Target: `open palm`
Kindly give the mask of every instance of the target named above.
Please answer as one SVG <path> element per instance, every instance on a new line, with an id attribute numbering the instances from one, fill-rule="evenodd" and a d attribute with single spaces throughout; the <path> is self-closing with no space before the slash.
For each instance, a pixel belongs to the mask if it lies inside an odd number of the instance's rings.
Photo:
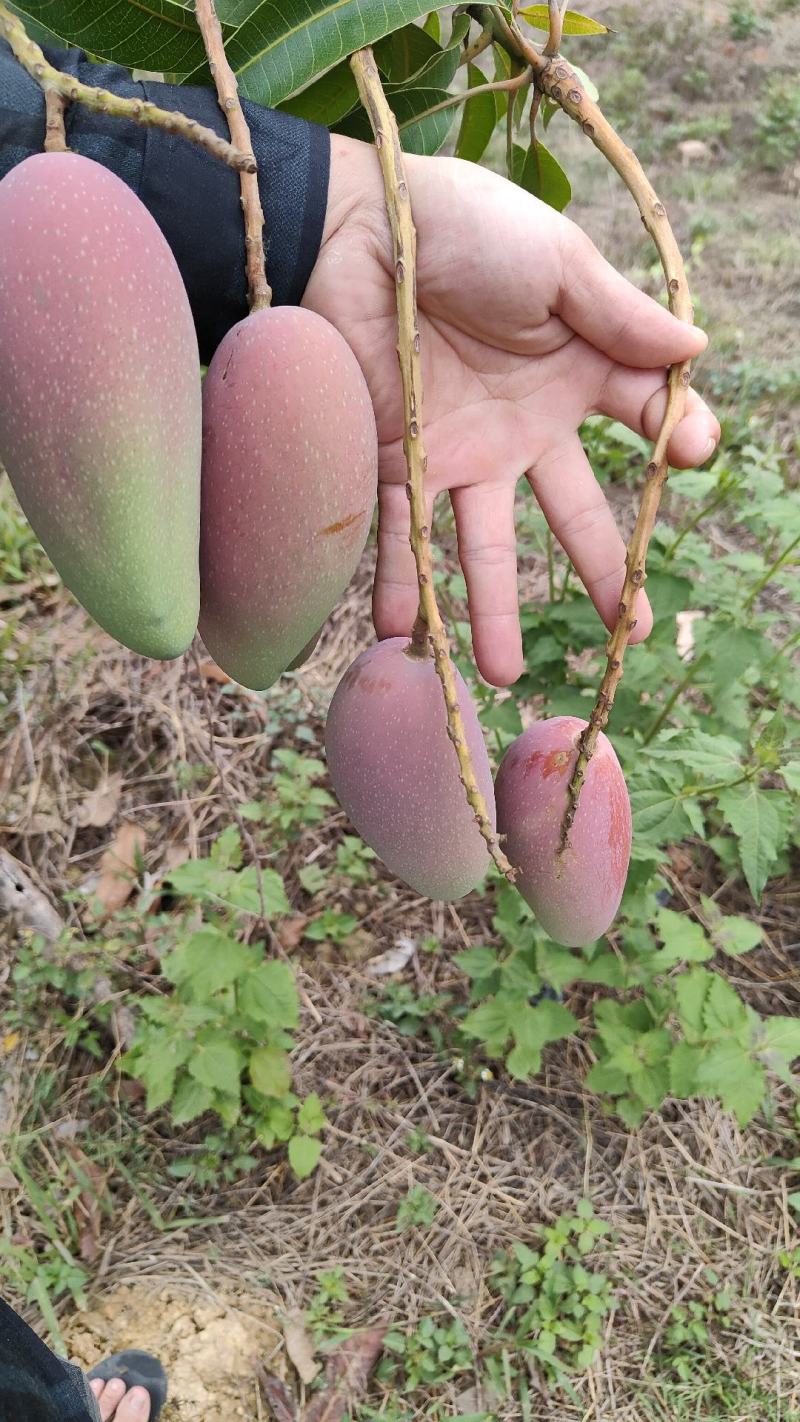
<path id="1" fill-rule="evenodd" d="M 518 610 L 514 506 L 517 481 L 526 475 L 555 536 L 567 551 L 607 627 L 613 625 L 624 575 L 624 543 L 576 434 L 588 413 L 604 413 L 653 438 L 663 415 L 668 364 L 699 354 L 707 344 L 703 333 L 678 321 L 613 270 L 577 226 L 499 176 L 458 160 L 408 158 L 407 167 L 418 240 L 418 296 L 423 358 L 424 422 L 429 500 L 449 489 L 455 513 L 460 561 L 466 578 L 475 657 L 483 677 L 497 685 L 511 684 L 523 670 Z M 329 205 L 323 244 L 303 302 L 335 324 L 353 348 L 367 377 L 378 425 L 380 494 L 379 553 L 373 607 L 379 637 L 409 633 L 417 607 L 416 573 L 408 541 L 409 524 L 391 245 L 376 157 L 368 146 L 334 138 Z M 689 467 L 708 458 L 719 435 L 719 424 L 694 392 L 685 418 L 672 440 L 670 458 L 675 467 Z M 640 598 L 635 640 L 647 635 L 653 619 L 645 596 Z"/>

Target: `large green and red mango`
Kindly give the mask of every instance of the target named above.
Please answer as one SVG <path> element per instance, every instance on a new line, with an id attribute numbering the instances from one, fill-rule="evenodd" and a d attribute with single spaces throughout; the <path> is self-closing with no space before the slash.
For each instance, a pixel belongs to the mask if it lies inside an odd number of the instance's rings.
<path id="1" fill-rule="evenodd" d="M 369 393 L 358 362 L 342 336 L 323 318 L 305 309 L 284 307 L 255 312 L 228 332 L 214 356 L 204 383 L 201 543 L 201 633 L 213 657 L 228 674 L 251 689 L 266 689 L 299 655 L 332 611 L 356 568 L 369 532 L 377 486 L 377 434 Z"/>
<path id="2" fill-rule="evenodd" d="M 586 773 L 567 849 L 560 855 L 561 833 L 567 802 L 567 791 L 577 754 L 577 743 L 586 723 L 574 717 L 562 716 L 538 722 L 525 731 L 506 752 L 496 777 L 495 788 L 499 833 L 506 836 L 504 849 L 512 864 L 521 872 L 516 884 L 546 931 L 556 942 L 573 947 L 593 942 L 608 930 L 617 914 L 626 882 L 631 849 L 631 808 L 623 774 L 610 741 L 601 733 Z"/>
<path id="3" fill-rule="evenodd" d="M 393 872 L 420 893 L 437 900 L 458 900 L 477 885 L 489 866 L 489 853 L 466 799 L 455 750 L 448 736 L 443 692 L 432 659 L 408 654 L 409 639 L 400 637 L 380 642 L 361 654 L 342 677 L 329 708 L 325 740 L 327 760 L 336 795 L 359 834 Z M 494 799 L 491 770 L 476 710 L 464 681 L 457 672 L 459 703 L 478 782 L 494 821 Z"/>
<path id="4" fill-rule="evenodd" d="M 176 657 L 189 645 L 196 629 L 199 603 L 199 542 L 201 423 L 199 357 L 191 311 L 175 260 L 157 225 L 132 190 L 99 164 L 74 154 L 40 154 L 19 163 L 0 183 L 0 456 L 25 513 L 67 586 L 105 629 L 134 650 L 158 658 Z"/>

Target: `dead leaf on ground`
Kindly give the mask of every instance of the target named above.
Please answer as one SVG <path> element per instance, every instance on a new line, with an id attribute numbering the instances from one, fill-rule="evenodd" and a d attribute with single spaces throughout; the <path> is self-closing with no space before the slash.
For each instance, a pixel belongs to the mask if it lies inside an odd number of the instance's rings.
<path id="1" fill-rule="evenodd" d="M 133 892 L 137 877 L 137 859 L 144 853 L 146 838 L 144 830 L 139 826 L 129 823 L 121 825 L 111 846 L 104 852 L 100 864 L 100 872 L 94 894 L 104 916 L 110 915 L 122 908 Z"/>
<path id="2" fill-rule="evenodd" d="M 316 1361 L 314 1355 L 315 1351 L 313 1341 L 305 1325 L 304 1314 L 297 1309 L 287 1316 L 284 1326 L 284 1338 L 287 1353 L 302 1382 L 307 1386 L 314 1380 L 321 1367 Z"/>
<path id="3" fill-rule="evenodd" d="M 19 1183 L 9 1166 L 0 1166 L 0 1190 L 14 1190 L 19 1188 Z"/>
<path id="4" fill-rule="evenodd" d="M 97 1258 L 100 1248 L 102 1213 L 101 1201 L 104 1194 L 106 1181 L 102 1171 L 75 1143 L 68 1143 L 67 1150 L 73 1174 L 80 1188 L 72 1204 L 72 1209 L 78 1234 L 79 1254 L 83 1262 L 92 1263 Z"/>
<path id="5" fill-rule="evenodd" d="M 0 847 L 0 918 L 7 914 L 21 926 L 51 942 L 58 938 L 63 927 L 62 919 L 45 896 L 32 881 L 22 865 L 6 851 Z"/>
<path id="6" fill-rule="evenodd" d="M 211 658 L 202 660 L 198 664 L 198 668 L 202 677 L 206 680 L 221 685 L 227 685 L 231 684 L 232 678 L 219 667 Z"/>
<path id="7" fill-rule="evenodd" d="M 407 965 L 413 956 L 417 946 L 411 938 L 404 936 L 398 938 L 394 947 L 381 954 L 369 959 L 364 968 L 365 973 L 372 977 L 391 975 L 402 971 Z"/>
<path id="8" fill-rule="evenodd" d="M 288 950 L 297 949 L 302 939 L 304 931 L 309 921 L 307 916 L 301 915 L 284 921 L 277 927 L 277 933 L 283 947 Z"/>
<path id="9" fill-rule="evenodd" d="M 122 773 L 114 773 L 110 775 L 104 775 L 96 787 L 87 793 L 78 809 L 76 817 L 77 823 L 83 827 L 105 828 L 113 820 L 118 810 L 123 781 Z"/>
<path id="10" fill-rule="evenodd" d="M 380 1325 L 350 1336 L 330 1355 L 325 1374 L 326 1386 L 324 1391 L 316 1395 L 305 1413 L 304 1422 L 342 1422 L 346 1414 L 352 1415 L 382 1352 L 384 1339 L 388 1329 L 388 1325 Z"/>
<path id="11" fill-rule="evenodd" d="M 282 1380 L 275 1376 L 267 1373 L 261 1364 L 257 1362 L 255 1368 L 259 1384 L 270 1408 L 275 1422 L 297 1422 L 297 1405 Z"/>

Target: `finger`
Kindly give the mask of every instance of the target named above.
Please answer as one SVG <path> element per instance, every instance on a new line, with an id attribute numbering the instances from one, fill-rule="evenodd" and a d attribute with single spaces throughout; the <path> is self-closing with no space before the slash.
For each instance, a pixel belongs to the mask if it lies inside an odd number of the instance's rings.
<path id="1" fill-rule="evenodd" d="M 562 276 L 557 311 L 569 326 L 594 346 L 625 365 L 648 368 L 663 367 L 700 355 L 707 347 L 707 337 L 700 329 L 678 320 L 663 306 L 639 290 L 606 261 L 588 237 L 574 224 L 566 220 L 561 228 Z"/>
<path id="2" fill-rule="evenodd" d="M 608 504 L 577 437 L 571 437 L 563 446 L 545 456 L 536 470 L 529 472 L 529 481 L 552 531 L 569 556 L 606 627 L 612 630 L 616 623 L 625 575 L 625 545 Z M 641 642 L 652 630 L 653 616 L 646 594 L 640 591 L 636 605 L 637 624 L 631 637 L 631 643 Z"/>
<path id="3" fill-rule="evenodd" d="M 419 588 L 414 558 L 409 541 L 410 525 L 410 508 L 404 485 L 380 484 L 379 492 L 378 558 L 373 593 L 373 619 L 378 639 L 411 634 L 415 620 L 419 601 Z M 426 496 L 426 517 L 430 528 L 433 506 L 433 495 Z"/>
<path id="4" fill-rule="evenodd" d="M 620 421 L 651 440 L 656 440 L 661 427 L 667 402 L 666 376 L 660 372 L 647 372 L 611 365 L 596 406 L 600 412 Z M 690 390 L 688 394 L 686 414 L 674 432 L 669 445 L 669 461 L 675 468 L 691 468 L 703 463 L 710 458 L 719 441 L 721 432 L 719 422 L 697 392 Z"/>
<path id="5" fill-rule="evenodd" d="M 523 669 L 523 660 L 518 601 L 516 538 L 514 522 L 514 484 L 481 484 L 450 491 L 457 527 L 459 559 L 466 579 L 474 656 L 482 676 L 493 686 L 506 686 L 517 680 Z"/>
<path id="6" fill-rule="evenodd" d="M 126 1383 L 121 1379 L 115 1378 L 108 1381 L 99 1398 L 98 1406 L 102 1422 L 108 1422 L 114 1415 L 119 1404 L 126 1394 Z"/>

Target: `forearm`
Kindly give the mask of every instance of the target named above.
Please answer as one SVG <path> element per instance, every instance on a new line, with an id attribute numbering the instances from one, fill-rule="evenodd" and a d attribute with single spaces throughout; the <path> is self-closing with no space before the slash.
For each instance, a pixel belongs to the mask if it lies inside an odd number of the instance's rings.
<path id="1" fill-rule="evenodd" d="M 202 357 L 207 361 L 227 330 L 247 312 L 243 238 L 238 175 L 180 137 L 93 113 L 73 104 L 66 113 L 67 139 L 70 148 L 105 165 L 128 183 L 155 217 L 174 253 L 192 305 Z M 269 274 L 276 304 L 299 304 L 318 254 L 327 208 L 330 142 L 327 131 L 302 120 L 244 101 L 260 175 Z M 50 51 L 50 62 L 90 83 L 125 96 L 145 98 L 164 108 L 181 110 L 225 136 L 226 123 L 211 89 L 133 81 L 128 72 L 114 65 L 91 65 L 80 51 Z M 12 166 L 43 148 L 45 118 L 43 94 L 0 41 L 0 179 Z"/>

